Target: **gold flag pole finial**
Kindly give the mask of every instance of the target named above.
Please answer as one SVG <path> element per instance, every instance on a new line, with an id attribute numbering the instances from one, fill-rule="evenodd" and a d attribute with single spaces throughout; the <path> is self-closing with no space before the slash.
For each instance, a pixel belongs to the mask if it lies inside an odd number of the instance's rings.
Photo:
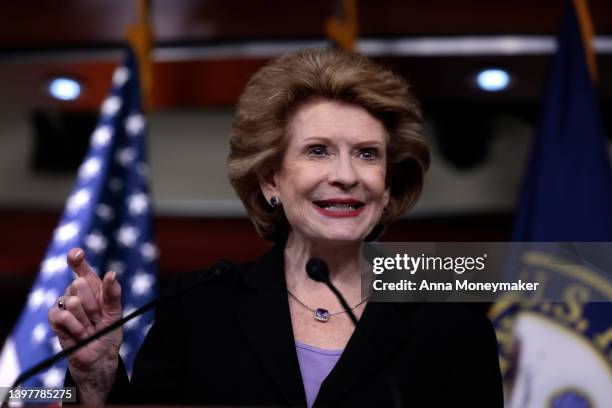
<path id="1" fill-rule="evenodd" d="M 352 52 L 355 51 L 355 45 L 358 34 L 358 21 L 356 0 L 338 0 L 338 8 L 335 16 L 327 19 L 325 25 L 325 30 L 328 37 L 341 48 L 346 51 Z"/>
<path id="2" fill-rule="evenodd" d="M 592 81 L 596 82 L 598 78 L 598 73 L 594 49 L 594 29 L 588 5 L 587 0 L 572 0 L 573 2 L 582 36 L 583 44 L 585 52 L 585 55 L 590 75 Z"/>
<path id="3" fill-rule="evenodd" d="M 135 55 L 138 65 L 141 84 L 143 111 L 148 113 L 152 106 L 153 65 L 151 56 L 151 52 L 153 47 L 153 36 L 150 21 L 150 0 L 138 0 L 139 10 L 139 15 L 138 22 L 127 27 L 126 32 L 127 39 Z"/>

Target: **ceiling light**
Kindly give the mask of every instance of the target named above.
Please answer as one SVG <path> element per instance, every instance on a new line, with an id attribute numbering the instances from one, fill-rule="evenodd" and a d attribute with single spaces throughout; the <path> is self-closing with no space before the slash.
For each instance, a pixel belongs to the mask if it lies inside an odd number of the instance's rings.
<path id="1" fill-rule="evenodd" d="M 50 81 L 48 89 L 51 96 L 57 99 L 66 101 L 73 100 L 77 99 L 80 95 L 81 89 L 79 82 L 74 79 L 65 77 L 59 77 Z"/>
<path id="2" fill-rule="evenodd" d="M 496 92 L 501 91 L 507 88 L 510 82 L 510 78 L 509 74 L 505 71 L 500 69 L 485 69 L 480 72 L 477 76 L 477 83 L 480 88 L 485 91 L 490 92 Z"/>

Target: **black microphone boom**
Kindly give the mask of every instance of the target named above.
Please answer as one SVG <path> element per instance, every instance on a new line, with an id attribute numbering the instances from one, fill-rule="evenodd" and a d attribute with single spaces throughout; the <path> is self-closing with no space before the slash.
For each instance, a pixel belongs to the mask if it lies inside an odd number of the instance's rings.
<path id="1" fill-rule="evenodd" d="M 15 388 L 21 383 L 47 368 L 95 340 L 122 326 L 127 322 L 156 307 L 201 286 L 218 280 L 229 272 L 233 271 L 234 267 L 231 262 L 223 260 L 215 264 L 201 272 L 195 283 L 185 288 L 166 294 L 155 299 L 126 316 L 114 322 L 88 337 L 79 341 L 72 346 L 61 351 L 53 356 L 42 361 L 20 374 L 14 382 L 11 388 Z"/>
<path id="2" fill-rule="evenodd" d="M 329 275 L 330 275 L 328 265 L 321 258 L 311 257 L 306 264 L 306 271 L 309 277 L 314 280 L 325 284 L 334 294 L 355 326 L 355 331 L 361 335 L 367 344 L 371 347 L 371 343 L 366 335 L 360 328 L 356 317 L 351 308 L 344 297 L 331 281 Z M 393 408 L 402 408 L 401 396 L 395 379 L 391 374 L 386 365 L 381 361 L 375 358 L 386 378 L 392 395 L 393 403 Z"/>
<path id="3" fill-rule="evenodd" d="M 351 308 L 346 301 L 344 297 L 332 283 L 329 277 L 329 268 L 325 261 L 319 258 L 311 257 L 306 264 L 306 270 L 309 277 L 315 281 L 325 283 L 328 287 L 335 295 L 353 323 L 357 328 L 358 321 Z"/>

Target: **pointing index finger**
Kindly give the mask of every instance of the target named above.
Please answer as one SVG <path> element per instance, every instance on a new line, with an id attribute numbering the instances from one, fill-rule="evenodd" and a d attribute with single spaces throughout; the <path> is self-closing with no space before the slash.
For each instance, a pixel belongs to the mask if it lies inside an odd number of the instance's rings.
<path id="1" fill-rule="evenodd" d="M 80 248 L 72 248 L 69 252 L 67 256 L 67 261 L 69 265 L 78 276 L 86 279 L 94 293 L 97 293 L 99 291 L 101 280 L 98 276 L 89 265 L 85 259 L 85 252 Z"/>

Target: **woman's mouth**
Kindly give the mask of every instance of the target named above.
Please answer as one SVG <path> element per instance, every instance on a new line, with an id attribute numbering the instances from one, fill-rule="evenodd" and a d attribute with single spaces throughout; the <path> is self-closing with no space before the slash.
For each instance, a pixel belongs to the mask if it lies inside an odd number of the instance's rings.
<path id="1" fill-rule="evenodd" d="M 317 211 L 323 215 L 330 217 L 356 217 L 362 212 L 366 204 L 356 199 L 329 199 L 327 200 L 319 200 L 313 202 Z"/>

